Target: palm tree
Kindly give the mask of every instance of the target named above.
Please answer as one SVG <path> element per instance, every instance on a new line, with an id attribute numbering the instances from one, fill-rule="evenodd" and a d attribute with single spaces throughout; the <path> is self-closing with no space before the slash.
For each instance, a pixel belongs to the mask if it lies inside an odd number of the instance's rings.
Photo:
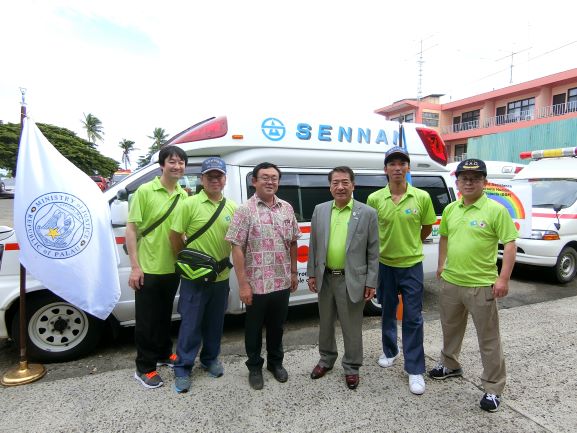
<path id="1" fill-rule="evenodd" d="M 125 169 L 127 169 L 129 164 L 130 164 L 129 153 L 136 149 L 135 148 L 134 146 L 135 142 L 130 140 L 124 139 L 123 140 L 119 142 L 119 146 L 123 151 L 122 158 L 122 162 L 124 165 Z"/>
<path id="2" fill-rule="evenodd" d="M 102 122 L 95 116 L 90 113 L 85 115 L 83 112 L 85 119 L 81 121 L 83 125 L 87 132 L 88 140 L 90 143 L 95 144 L 97 140 L 103 140 L 102 135 L 104 134 L 103 129 Z"/>
<path id="3" fill-rule="evenodd" d="M 153 145 L 149 149 L 149 154 L 152 155 L 162 147 L 166 142 L 169 135 L 164 128 L 156 127 L 153 132 L 153 136 L 149 136 L 147 137 L 153 140 Z"/>

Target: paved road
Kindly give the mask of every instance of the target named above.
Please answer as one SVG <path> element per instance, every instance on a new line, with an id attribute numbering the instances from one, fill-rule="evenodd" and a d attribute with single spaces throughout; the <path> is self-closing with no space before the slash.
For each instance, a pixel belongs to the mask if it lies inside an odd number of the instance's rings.
<path id="1" fill-rule="evenodd" d="M 247 382 L 247 371 L 240 356 L 223 354 L 225 376 L 214 380 L 198 369 L 193 370 L 193 386 L 188 394 L 177 394 L 172 390 L 173 378 L 169 369 L 163 367 L 160 372 L 167 384 L 156 390 L 146 390 L 132 378 L 133 368 L 117 364 L 109 371 L 58 380 L 43 379 L 33 384 L 0 390 L 0 431 L 11 432 L 187 432 L 321 432 L 332 433 L 365 432 L 500 432 L 505 433 L 534 432 L 574 432 L 577 424 L 577 382 L 574 371 L 577 360 L 577 323 L 575 319 L 577 296 L 565 299 L 506 309 L 501 312 L 501 326 L 508 373 L 508 381 L 500 411 L 492 414 L 479 410 L 481 368 L 474 327 L 470 324 L 464 340 L 460 361 L 464 372 L 463 377 L 440 381 L 426 379 L 427 389 L 423 396 L 415 396 L 409 392 L 401 358 L 390 368 L 384 369 L 375 364 L 380 352 L 380 329 L 368 329 L 363 333 L 365 362 L 361 370 L 361 383 L 355 391 L 346 390 L 342 368 L 339 363 L 326 377 L 313 381 L 308 375 L 318 359 L 318 348 L 313 344 L 293 345 L 286 355 L 284 364 L 290 374 L 288 382 L 280 385 L 265 371 L 265 386 L 263 391 L 252 391 Z M 425 325 L 426 368 L 432 368 L 438 358 L 441 341 L 439 320 L 426 320 Z M 342 338 L 336 342 L 342 355 Z M 48 366 L 50 377 L 53 366 Z"/>

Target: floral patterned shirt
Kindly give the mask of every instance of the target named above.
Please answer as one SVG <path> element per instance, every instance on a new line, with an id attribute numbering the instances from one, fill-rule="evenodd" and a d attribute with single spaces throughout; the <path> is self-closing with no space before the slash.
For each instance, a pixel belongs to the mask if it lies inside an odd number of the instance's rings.
<path id="1" fill-rule="evenodd" d="M 225 239 L 233 244 L 242 247 L 245 258 L 245 270 L 247 279 L 252 288 L 254 294 L 265 294 L 290 288 L 291 278 L 291 268 L 290 245 L 300 237 L 299 227 L 292 207 L 289 203 L 275 196 L 273 205 L 269 207 L 255 193 L 247 202 L 237 208 Z"/>

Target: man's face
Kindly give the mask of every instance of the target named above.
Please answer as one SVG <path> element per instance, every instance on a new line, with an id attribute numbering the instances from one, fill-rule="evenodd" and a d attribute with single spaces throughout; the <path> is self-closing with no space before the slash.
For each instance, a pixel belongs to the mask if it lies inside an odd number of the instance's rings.
<path id="1" fill-rule="evenodd" d="M 173 180 L 177 180 L 181 178 L 184 174 L 185 168 L 185 162 L 181 158 L 176 155 L 171 155 L 164 160 L 164 164 L 162 165 L 163 175 L 168 178 Z"/>
<path id="2" fill-rule="evenodd" d="M 384 168 L 385 174 L 389 177 L 389 182 L 400 182 L 406 179 L 406 174 L 410 171 L 410 167 L 409 162 L 401 158 L 393 158 L 388 161 Z"/>
<path id="3" fill-rule="evenodd" d="M 201 176 L 201 181 L 204 189 L 207 194 L 217 194 L 222 192 L 226 183 L 226 178 L 225 174 L 217 170 L 211 170 Z"/>
<path id="4" fill-rule="evenodd" d="M 354 189 L 354 183 L 351 181 L 349 173 L 341 172 L 333 172 L 332 177 L 330 184 L 330 191 L 337 204 L 341 205 L 345 205 L 351 200 Z"/>
<path id="5" fill-rule="evenodd" d="M 474 172 L 463 172 L 458 175 L 457 180 L 457 186 L 459 190 L 463 197 L 467 199 L 475 199 L 481 196 L 483 192 L 484 187 L 487 182 L 485 178 L 482 173 Z"/>
<path id="6" fill-rule="evenodd" d="M 257 177 L 252 179 L 252 183 L 255 188 L 257 194 L 261 199 L 265 200 L 271 198 L 277 192 L 279 185 L 279 173 L 275 168 L 271 167 L 264 169 L 260 169 L 257 174 Z"/>

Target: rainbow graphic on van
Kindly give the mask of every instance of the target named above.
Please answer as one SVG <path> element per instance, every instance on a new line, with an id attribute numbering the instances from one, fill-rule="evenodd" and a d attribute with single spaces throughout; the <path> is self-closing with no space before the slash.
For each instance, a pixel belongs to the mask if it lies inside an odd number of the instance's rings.
<path id="1" fill-rule="evenodd" d="M 525 209 L 521 201 L 513 191 L 501 185 L 489 182 L 485 187 L 484 190 L 488 197 L 496 201 L 506 207 L 510 215 L 514 219 L 525 219 Z"/>

